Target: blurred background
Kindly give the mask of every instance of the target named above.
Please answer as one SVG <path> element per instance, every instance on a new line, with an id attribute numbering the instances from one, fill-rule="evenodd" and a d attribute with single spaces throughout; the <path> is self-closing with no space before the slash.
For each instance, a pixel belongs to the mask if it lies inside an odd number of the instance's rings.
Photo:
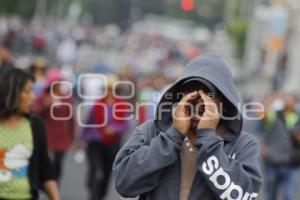
<path id="1" fill-rule="evenodd" d="M 53 80 L 65 80 L 72 83 L 72 87 L 65 89 L 72 93 L 72 105 L 76 108 L 81 103 L 90 101 L 86 96 L 101 94 L 99 79 L 91 77 L 78 83 L 80 75 L 93 73 L 107 75 L 113 74 L 117 79 L 134 83 L 134 88 L 124 86 L 119 92 L 129 93 L 134 90 L 134 96 L 127 100 L 132 103 L 141 102 L 158 102 L 160 92 L 177 78 L 189 60 L 204 53 L 209 52 L 220 54 L 229 65 L 242 98 L 244 102 L 256 101 L 263 102 L 271 97 L 275 100 L 282 99 L 283 94 L 293 95 L 296 99 L 300 94 L 299 86 L 300 64 L 300 1 L 294 0 L 167 0 L 45 0 L 0 0 L 0 65 L 12 65 L 31 72 L 36 78 L 35 92 L 38 98 L 42 96 L 45 85 Z M 80 149 L 82 128 L 74 122 L 74 136 L 65 149 L 66 157 L 64 161 L 60 186 L 63 200 L 86 200 L 88 195 L 85 185 L 87 167 L 84 154 Z M 138 117 L 130 122 L 123 141 L 130 136 L 132 128 L 153 116 L 153 108 L 145 106 L 137 109 Z M 253 133 L 264 145 L 264 121 L 256 120 L 246 121 L 244 129 Z M 121 199 L 111 186 L 105 199 Z M 299 112 L 298 99 L 294 105 L 294 112 Z M 83 112 L 82 116 L 75 117 L 85 119 L 88 114 Z M 259 199 L 264 199 L 264 189 Z M 295 197 L 300 200 L 300 193 Z M 279 198 L 283 192 L 278 192 Z"/>

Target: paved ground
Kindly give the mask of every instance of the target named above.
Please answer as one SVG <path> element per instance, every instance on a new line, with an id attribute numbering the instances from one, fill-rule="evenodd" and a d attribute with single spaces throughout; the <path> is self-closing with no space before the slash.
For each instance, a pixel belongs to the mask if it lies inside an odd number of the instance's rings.
<path id="1" fill-rule="evenodd" d="M 86 170 L 87 168 L 85 162 L 80 164 L 75 162 L 73 158 L 73 152 L 71 152 L 66 158 L 64 175 L 62 179 L 61 188 L 62 200 L 87 200 L 88 194 L 85 187 L 86 174 Z M 121 199 L 117 192 L 113 189 L 112 184 L 111 185 L 108 195 L 106 199 L 109 200 L 119 200 Z"/>
<path id="2" fill-rule="evenodd" d="M 64 174 L 62 178 L 61 187 L 62 200 L 88 200 L 88 194 L 85 187 L 86 173 L 87 167 L 85 162 L 81 163 L 80 164 L 75 162 L 73 158 L 74 156 L 74 152 L 70 152 L 67 157 L 65 161 L 64 170 Z M 120 197 L 113 187 L 111 183 L 110 186 L 111 184 L 106 200 L 118 200 L 125 199 Z M 265 196 L 263 190 L 259 196 L 258 200 L 265 200 Z M 300 190 L 298 190 L 298 191 L 297 199 L 294 200 L 300 200 Z M 282 200 L 282 198 L 277 199 Z M 129 199 L 132 200 L 134 199 Z"/>
<path id="3" fill-rule="evenodd" d="M 86 189 L 85 185 L 87 170 L 87 166 L 86 161 L 80 164 L 74 161 L 74 151 L 70 151 L 66 158 L 64 167 L 64 171 L 61 184 L 61 190 L 62 200 L 88 200 L 88 193 Z M 112 182 L 110 185 L 109 191 L 107 195 L 106 200 L 123 200 L 126 198 L 121 198 L 114 188 Z M 124 140 L 126 141 L 129 137 L 132 130 L 129 130 L 124 136 Z M 135 124 L 131 124 L 130 127 L 135 127 Z M 125 199 L 128 200 L 135 200 L 133 199 Z"/>

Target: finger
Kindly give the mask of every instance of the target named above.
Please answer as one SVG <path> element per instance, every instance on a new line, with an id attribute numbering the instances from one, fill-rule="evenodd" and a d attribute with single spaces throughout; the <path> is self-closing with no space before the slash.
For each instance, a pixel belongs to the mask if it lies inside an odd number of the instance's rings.
<path id="1" fill-rule="evenodd" d="M 212 98 L 205 93 L 201 90 L 198 91 L 200 92 L 198 92 L 204 102 L 209 102 L 213 101 Z"/>
<path id="2" fill-rule="evenodd" d="M 214 101 L 204 101 L 203 99 L 203 104 L 205 107 L 206 108 L 211 108 L 209 107 L 214 108 L 218 108 L 217 103 Z"/>
<path id="3" fill-rule="evenodd" d="M 197 91 L 193 91 L 195 92 L 192 92 L 183 97 L 180 102 L 188 102 L 188 101 L 193 99 L 197 97 L 199 95 Z"/>
<path id="4" fill-rule="evenodd" d="M 206 110 L 203 114 L 203 117 L 202 115 L 201 120 L 215 120 L 219 121 L 220 119 L 219 113 L 215 111 Z"/>
<path id="5" fill-rule="evenodd" d="M 203 101 L 205 108 L 206 109 L 210 109 L 209 107 L 217 108 L 217 103 L 210 97 L 201 90 L 200 89 L 199 94 L 201 97 Z"/>
<path id="6" fill-rule="evenodd" d="M 217 105 L 216 102 L 212 101 L 205 101 L 204 104 L 204 109 L 205 107 L 204 114 L 214 115 L 215 116 L 219 115 L 219 110 Z"/>
<path id="7" fill-rule="evenodd" d="M 214 102 L 204 102 L 205 110 L 206 111 L 208 111 L 215 114 L 219 114 L 219 113 L 218 110 L 219 112 L 217 104 Z"/>

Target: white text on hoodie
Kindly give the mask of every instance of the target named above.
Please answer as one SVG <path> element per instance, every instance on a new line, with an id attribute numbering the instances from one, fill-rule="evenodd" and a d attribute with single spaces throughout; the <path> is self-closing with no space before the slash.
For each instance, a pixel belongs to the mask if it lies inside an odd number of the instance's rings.
<path id="1" fill-rule="evenodd" d="M 219 161 L 216 156 L 210 156 L 207 160 L 207 161 L 203 163 L 202 167 L 202 171 L 207 175 L 209 176 L 209 179 L 216 188 L 220 190 L 224 191 L 220 196 L 221 199 L 234 200 L 255 200 L 257 196 L 257 193 L 253 193 L 251 194 L 247 192 L 244 192 L 242 187 L 234 183 L 228 173 L 224 171 L 224 169 L 220 166 L 219 165 Z M 233 192 L 235 192 L 235 197 L 231 197 Z M 220 178 L 223 178 L 222 182 L 220 182 Z"/>

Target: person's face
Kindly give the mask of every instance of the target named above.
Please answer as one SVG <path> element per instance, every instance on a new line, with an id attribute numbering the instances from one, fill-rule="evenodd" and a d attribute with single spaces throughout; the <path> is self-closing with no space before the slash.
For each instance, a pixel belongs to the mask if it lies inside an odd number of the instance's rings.
<path id="1" fill-rule="evenodd" d="M 19 109 L 21 113 L 29 113 L 31 109 L 31 107 L 35 98 L 34 92 L 33 89 L 33 81 L 28 81 L 25 85 L 22 91 L 21 90 L 20 99 L 20 104 Z"/>

